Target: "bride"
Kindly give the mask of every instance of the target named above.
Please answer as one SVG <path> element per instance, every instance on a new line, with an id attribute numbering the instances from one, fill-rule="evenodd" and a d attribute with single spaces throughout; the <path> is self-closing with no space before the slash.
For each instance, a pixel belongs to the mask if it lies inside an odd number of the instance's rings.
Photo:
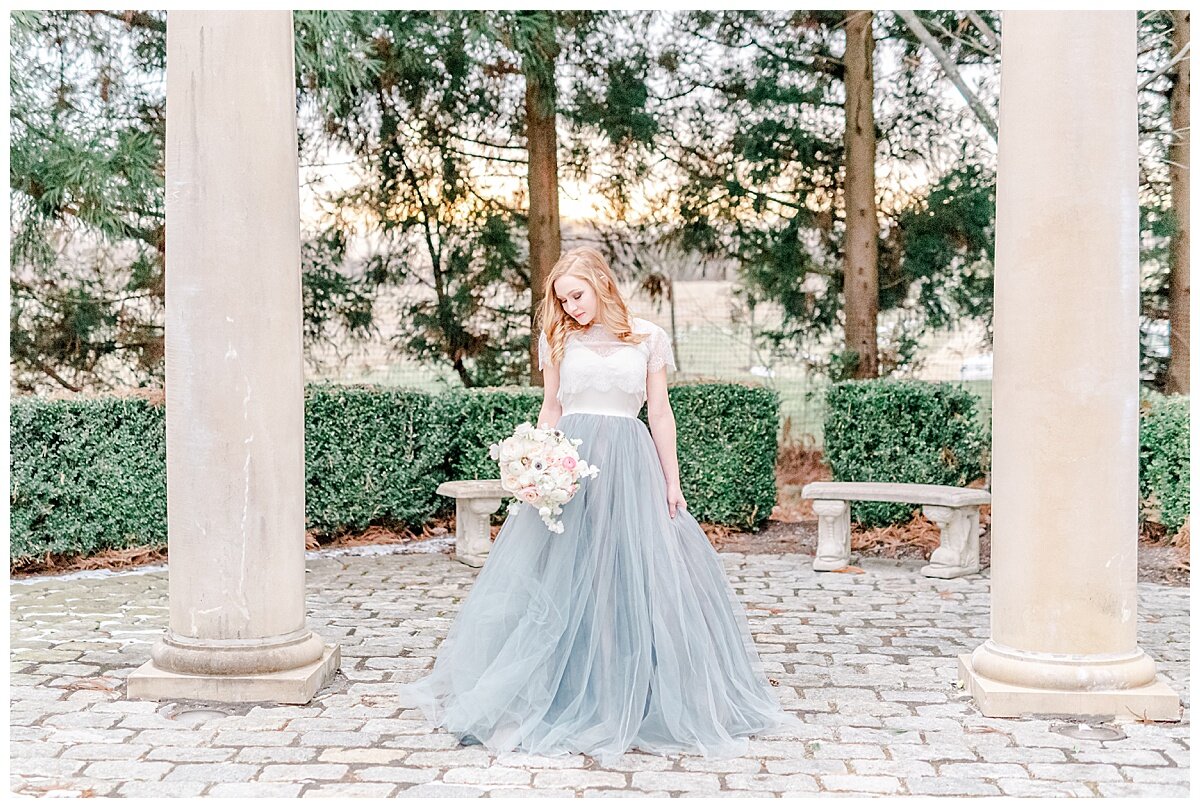
<path id="1" fill-rule="evenodd" d="M 604 257 L 589 247 L 565 252 L 549 273 L 539 315 L 539 367 L 544 371 L 544 399 L 537 422 L 579 439 L 579 455 L 600 469 L 598 476 L 580 480 L 580 490 L 563 506 L 561 534 L 550 531 L 533 508 L 522 506 L 508 515 L 427 676 L 401 687 L 402 702 L 420 708 L 432 725 L 446 728 L 466 744 L 552 756 L 586 752 L 607 764 L 629 750 L 728 757 L 746 754 L 749 736 L 801 728 L 800 720 L 780 707 L 756 651 L 744 611 L 725 574 L 719 557 L 689 510 L 680 487 L 674 418 L 667 393 L 666 368 L 676 368 L 669 339 L 662 327 L 631 315 Z M 649 428 L 637 417 L 644 402 Z"/>

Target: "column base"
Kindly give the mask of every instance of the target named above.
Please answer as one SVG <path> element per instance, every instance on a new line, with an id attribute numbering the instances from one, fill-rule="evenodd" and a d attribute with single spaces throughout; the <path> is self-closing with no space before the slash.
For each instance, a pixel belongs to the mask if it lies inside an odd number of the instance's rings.
<path id="1" fill-rule="evenodd" d="M 971 694 L 982 714 L 988 717 L 1016 717 L 1032 714 L 1095 716 L 1113 716 L 1119 720 L 1143 719 L 1173 722 L 1181 721 L 1180 698 L 1159 675 L 1148 685 L 1126 689 L 1068 691 L 1018 686 L 989 679 L 975 672 L 971 664 L 971 653 L 958 655 L 958 673 L 966 691 Z"/>
<path id="2" fill-rule="evenodd" d="M 288 704 L 307 704 L 315 693 L 330 682 L 340 665 L 340 645 L 325 646 L 320 659 L 299 668 L 263 674 L 221 675 L 201 675 L 183 674 L 161 669 L 151 659 L 129 675 L 126 682 L 127 698 L 163 701 L 182 700 L 233 702 L 250 702 L 261 701 Z"/>

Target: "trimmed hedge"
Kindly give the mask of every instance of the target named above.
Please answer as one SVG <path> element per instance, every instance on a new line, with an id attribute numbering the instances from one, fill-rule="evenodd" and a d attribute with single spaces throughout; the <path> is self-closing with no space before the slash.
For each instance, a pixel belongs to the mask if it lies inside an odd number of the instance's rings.
<path id="1" fill-rule="evenodd" d="M 418 528 L 432 517 L 453 514 L 454 501 L 435 493 L 443 480 L 496 476 L 495 464 L 487 455 L 489 444 L 509 435 L 518 423 L 535 421 L 543 398 L 540 387 L 458 390 L 438 394 L 405 388 L 314 384 L 305 388 L 306 526 L 322 535 L 361 530 L 372 524 Z M 165 406 L 142 398 L 46 399 L 18 397 L 11 404 L 10 562 L 55 555 L 92 554 L 107 549 L 166 545 Z M 727 384 L 671 385 L 669 394 L 676 417 L 681 480 L 692 514 L 700 520 L 757 531 L 775 505 L 774 466 L 777 454 L 778 394 L 766 388 Z"/>
<path id="2" fill-rule="evenodd" d="M 91 554 L 104 549 L 137 546 L 160 546 L 166 544 L 165 408 L 139 398 L 52 400 L 16 397 L 10 402 L 10 561 L 43 557 L 53 554 Z"/>
<path id="3" fill-rule="evenodd" d="M 976 396 L 958 385 L 910 380 L 874 379 L 843 381 L 830 387 L 826 396 L 827 415 L 824 425 L 825 457 L 835 480 L 914 483 L 963 486 L 984 475 L 989 436 L 978 420 Z M 918 504 L 870 502 L 856 502 L 851 504 L 851 518 L 866 527 L 908 522 Z"/>
<path id="4" fill-rule="evenodd" d="M 435 395 L 419 390 L 370 386 L 308 385 L 305 396 L 306 527 L 324 535 L 358 531 L 373 524 L 418 526 L 439 510 L 444 499 L 435 489 L 446 477 L 446 453 L 453 436 L 442 425 L 450 423 L 443 403 Z"/>
<path id="5" fill-rule="evenodd" d="M 1190 397 L 1181 395 L 1166 396 L 1155 393 L 1147 393 L 1143 395 L 1139 438 L 1139 485 L 1143 521 L 1147 519 L 1159 522 L 1173 534 L 1182 527 L 1190 512 Z"/>
<path id="6" fill-rule="evenodd" d="M 504 387 L 457 389 L 442 394 L 446 411 L 453 414 L 455 428 L 449 431 L 449 442 L 446 455 L 449 462 L 446 479 L 494 479 L 499 477 L 497 463 L 488 456 L 488 446 L 510 436 L 518 423 L 527 422 L 535 425 L 543 397 L 541 388 L 508 386 Z M 444 499 L 447 512 L 452 513 L 454 509 L 453 500 Z"/>
<path id="7" fill-rule="evenodd" d="M 778 392 L 772 389 L 731 384 L 689 384 L 670 389 L 670 399 L 677 423 L 677 447 L 681 484 L 690 513 L 699 521 L 736 526 L 756 533 L 769 517 L 777 501 L 775 467 L 777 459 L 780 400 Z"/>
<path id="8" fill-rule="evenodd" d="M 731 384 L 701 383 L 669 386 L 668 391 L 677 426 L 676 444 L 681 484 L 688 502 L 689 512 L 698 520 L 756 531 L 762 527 L 776 503 L 775 466 L 778 451 L 779 395 L 772 389 Z M 447 456 L 452 458 L 448 478 L 463 479 L 496 476 L 495 462 L 488 457 L 488 445 L 512 434 L 514 427 L 523 421 L 535 422 L 542 402 L 541 388 L 494 388 L 459 390 L 444 394 L 446 406 L 458 425 Z M 645 404 L 637 417 L 649 426 Z"/>
<path id="9" fill-rule="evenodd" d="M 825 458 L 836 480 L 860 480 L 965 485 L 983 475 L 990 465 L 990 435 L 978 422 L 977 398 L 970 392 L 951 383 L 881 379 L 846 381 L 833 386 L 828 390 L 825 429 Z M 1174 533 L 1182 527 L 1190 512 L 1190 399 L 1186 396 L 1165 396 L 1145 389 L 1142 395 L 1139 466 L 1140 521 L 1157 521 Z M 865 526 L 907 523 L 917 504 L 853 503 L 852 518 Z"/>

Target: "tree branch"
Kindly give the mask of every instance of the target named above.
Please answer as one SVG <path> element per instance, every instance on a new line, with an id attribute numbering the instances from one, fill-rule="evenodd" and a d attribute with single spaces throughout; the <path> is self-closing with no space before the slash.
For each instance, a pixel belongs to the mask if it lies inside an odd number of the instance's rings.
<path id="1" fill-rule="evenodd" d="M 166 34 L 166 24 L 162 21 L 155 18 L 145 11 L 126 11 L 122 13 L 105 10 L 85 10 L 85 13 L 91 16 L 105 16 L 126 23 L 130 28 L 137 27 L 163 34 Z"/>
<path id="2" fill-rule="evenodd" d="M 966 84 L 955 64 L 912 11 L 897 10 L 893 12 L 904 21 L 917 37 L 934 56 L 981 123 L 994 140 L 998 142 L 998 127 L 987 110 Z"/>
<path id="3" fill-rule="evenodd" d="M 955 34 L 935 20 L 931 19 L 927 21 L 950 39 L 980 52 L 990 57 L 994 58 L 998 55 L 994 51 L 977 43 Z"/>
<path id="4" fill-rule="evenodd" d="M 973 23 L 990 45 L 994 51 L 998 52 L 1000 48 L 1000 38 L 982 18 L 976 11 L 967 11 L 967 18 Z"/>
<path id="5" fill-rule="evenodd" d="M 1169 71 L 1184 58 L 1187 58 L 1190 51 L 1190 40 L 1178 52 L 1170 61 L 1153 74 L 1138 85 L 1137 89 L 1138 93 L 1145 89 L 1150 84 Z"/>
<path id="6" fill-rule="evenodd" d="M 26 355 L 20 358 L 22 358 L 57 382 L 63 387 L 73 392 L 81 392 L 83 387 L 72 384 L 59 375 L 54 369 L 47 365 L 40 359 L 36 357 Z"/>

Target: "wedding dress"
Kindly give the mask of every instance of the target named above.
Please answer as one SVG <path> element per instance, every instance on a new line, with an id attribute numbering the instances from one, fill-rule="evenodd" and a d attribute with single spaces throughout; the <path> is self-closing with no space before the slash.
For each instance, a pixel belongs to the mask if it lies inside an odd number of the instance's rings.
<path id="1" fill-rule="evenodd" d="M 517 750 L 551 757 L 583 752 L 608 763 L 631 749 L 654 753 L 689 753 L 722 758 L 746 754 L 749 736 L 799 729 L 799 719 L 782 709 L 757 654 L 744 611 L 707 536 L 684 507 L 670 517 L 664 473 L 649 428 L 637 417 L 645 401 L 647 373 L 675 365 L 667 333 L 652 322 L 634 317 L 634 330 L 651 335 L 638 346 L 620 342 L 601 323 L 569 336 L 560 370 L 558 429 L 579 440 L 579 456 L 599 468 L 598 476 L 580 479 L 580 488 L 559 516 L 565 532 L 551 532 L 533 507 L 522 503 L 505 520 L 438 653 L 431 673 L 401 687 L 401 703 L 420 708 L 430 723 L 494 751 Z M 551 352 L 542 332 L 539 351 L 543 368 Z"/>

